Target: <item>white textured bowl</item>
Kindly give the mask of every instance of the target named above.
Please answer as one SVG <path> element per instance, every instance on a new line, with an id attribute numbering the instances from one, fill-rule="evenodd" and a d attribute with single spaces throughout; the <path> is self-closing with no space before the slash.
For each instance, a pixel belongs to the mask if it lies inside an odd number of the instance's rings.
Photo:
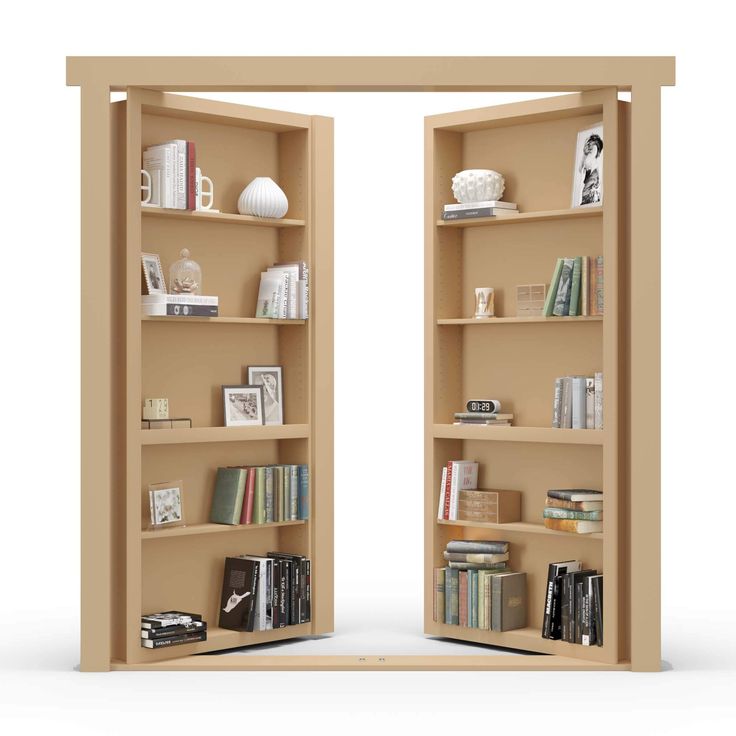
<path id="1" fill-rule="evenodd" d="M 458 172 L 452 179 L 452 189 L 457 202 L 466 203 L 501 200 L 505 187 L 504 177 L 499 173 L 493 170 L 475 169 Z"/>
<path id="2" fill-rule="evenodd" d="M 241 193 L 238 200 L 238 210 L 240 214 L 272 218 L 282 218 L 288 210 L 288 200 L 282 189 L 269 177 L 256 177 Z"/>

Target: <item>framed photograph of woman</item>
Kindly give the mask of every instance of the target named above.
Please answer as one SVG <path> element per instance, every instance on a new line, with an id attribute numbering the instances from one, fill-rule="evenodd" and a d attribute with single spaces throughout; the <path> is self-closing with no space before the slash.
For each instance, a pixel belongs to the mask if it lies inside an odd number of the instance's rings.
<path id="1" fill-rule="evenodd" d="M 595 126 L 579 132 L 577 138 L 573 184 L 572 207 L 602 206 L 603 202 L 603 125 L 599 124 Z"/>
<path id="2" fill-rule="evenodd" d="M 163 271 L 160 259 L 158 254 L 145 253 L 141 253 L 142 270 L 147 294 L 151 295 L 156 294 L 167 294 Z"/>
<path id="3" fill-rule="evenodd" d="M 283 413 L 283 389 L 282 366 L 248 366 L 247 371 L 247 380 L 249 384 L 263 386 L 264 402 L 265 424 L 270 425 L 280 425 L 284 424 Z"/>
<path id="4" fill-rule="evenodd" d="M 224 421 L 226 427 L 264 425 L 264 410 L 263 387 L 259 385 L 231 385 L 222 387 L 224 410 Z"/>

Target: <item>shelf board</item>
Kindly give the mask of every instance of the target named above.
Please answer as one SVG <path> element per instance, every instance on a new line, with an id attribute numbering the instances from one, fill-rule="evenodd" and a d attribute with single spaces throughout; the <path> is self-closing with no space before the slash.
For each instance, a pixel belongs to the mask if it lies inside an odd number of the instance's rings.
<path id="1" fill-rule="evenodd" d="M 578 539 L 590 539 L 603 540 L 603 533 L 582 534 L 578 534 L 554 530 L 546 528 L 543 524 L 522 522 L 514 522 L 501 524 L 488 522 L 480 522 L 459 520 L 453 521 L 437 519 L 437 524 L 441 525 L 476 528 L 483 528 L 525 533 L 553 535 L 561 536 Z"/>
<path id="2" fill-rule="evenodd" d="M 273 326 L 284 325 L 305 325 L 307 320 L 293 319 L 248 318 L 240 317 L 199 317 L 153 316 L 141 315 L 141 322 L 197 323 L 226 324 L 263 325 Z"/>
<path id="3" fill-rule="evenodd" d="M 154 445 L 200 443 L 211 443 L 237 441 L 253 441 L 287 439 L 300 439 L 309 437 L 309 424 L 286 424 L 280 425 L 233 427 L 201 427 L 186 429 L 170 429 L 140 430 L 140 437 L 141 445 Z"/>
<path id="4" fill-rule="evenodd" d="M 435 224 L 439 227 L 451 227 L 456 228 L 479 227 L 555 220 L 574 219 L 580 219 L 603 216 L 603 207 L 583 208 L 530 212 L 526 212 L 511 216 L 472 218 L 460 220 L 438 220 Z"/>
<path id="5" fill-rule="evenodd" d="M 305 227 L 305 221 L 300 219 L 272 218 L 262 218 L 253 216 L 218 212 L 174 210 L 149 207 L 142 207 L 141 211 L 144 216 L 172 219 L 183 219 L 193 221 L 216 222 L 227 224 L 232 224 L 261 227 L 285 228 L 290 227 Z"/>
<path id="6" fill-rule="evenodd" d="M 143 530 L 141 536 L 143 540 L 205 534 L 218 533 L 227 533 L 247 531 L 254 531 L 269 528 L 304 525 L 307 520 L 300 520 L 296 521 L 288 521 L 259 524 L 239 525 L 233 525 L 209 523 L 186 526 L 173 527 L 168 529 L 164 528 L 156 530 Z"/>
<path id="7" fill-rule="evenodd" d="M 496 427 L 484 425 L 433 424 L 433 438 L 443 439 L 481 440 L 511 442 L 595 445 L 604 445 L 604 430 L 561 429 L 544 427 L 502 426 Z"/>
<path id="8" fill-rule="evenodd" d="M 603 322 L 603 315 L 599 316 L 583 316 L 561 317 L 498 317 L 478 319 L 473 318 L 441 319 L 437 319 L 437 325 L 482 325 L 486 326 L 490 325 L 507 324 L 542 323 L 552 324 L 583 322 Z"/>

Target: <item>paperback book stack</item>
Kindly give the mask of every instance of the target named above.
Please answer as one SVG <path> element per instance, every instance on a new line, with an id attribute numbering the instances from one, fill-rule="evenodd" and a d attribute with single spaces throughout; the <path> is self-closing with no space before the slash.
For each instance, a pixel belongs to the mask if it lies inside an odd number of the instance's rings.
<path id="1" fill-rule="evenodd" d="M 549 563 L 542 632 L 542 638 L 561 640 L 586 646 L 603 646 L 603 575 L 592 569 L 583 569 L 582 563 L 577 560 Z"/>
<path id="2" fill-rule="evenodd" d="M 148 205 L 172 209 L 195 210 L 198 188 L 195 144 L 191 141 L 177 139 L 149 147 L 143 153 L 143 167 L 151 177 L 151 199 Z"/>
<path id="3" fill-rule="evenodd" d="M 604 396 L 603 375 L 600 371 L 593 376 L 571 376 L 559 377 L 555 379 L 552 419 L 552 427 L 557 428 L 588 429 L 603 429 L 603 408 Z"/>
<path id="4" fill-rule="evenodd" d="M 581 534 L 603 532 L 603 493 L 595 490 L 577 489 L 570 490 L 548 490 L 543 516 L 545 527 L 553 530 Z"/>
<path id="5" fill-rule="evenodd" d="M 501 405 L 499 400 L 471 400 L 466 403 L 466 412 L 456 412 L 454 415 L 454 425 L 510 426 L 513 419 L 513 414 L 509 413 L 500 413 Z"/>
<path id="6" fill-rule="evenodd" d="M 311 618 L 311 561 L 302 555 L 277 552 L 270 552 L 265 556 L 246 555 L 226 558 L 220 608 L 219 627 L 239 631 L 265 631 L 309 622 Z"/>
<path id="7" fill-rule="evenodd" d="M 309 469 L 307 465 L 271 465 L 255 467 L 220 467 L 217 472 L 209 522 L 233 525 L 245 525 L 304 520 L 309 519 Z"/>
<path id="8" fill-rule="evenodd" d="M 309 269 L 305 261 L 286 263 L 278 263 L 261 273 L 261 278 L 256 308 L 256 317 L 261 318 L 286 319 L 307 319 L 309 315 Z"/>
<path id="9" fill-rule="evenodd" d="M 198 614 L 175 611 L 160 612 L 141 617 L 141 647 L 154 649 L 198 642 L 207 640 L 207 624 L 202 620 L 202 616 Z"/>
<path id="10" fill-rule="evenodd" d="M 153 294 L 151 295 L 141 295 L 142 314 L 146 316 L 200 317 L 217 317 L 219 313 L 219 297 L 191 294 Z"/>
<path id="11" fill-rule="evenodd" d="M 510 202 L 488 200 L 490 201 L 482 201 L 466 203 L 456 203 L 443 205 L 442 220 L 455 220 L 486 217 L 501 217 L 514 216 L 519 214 L 517 204 Z"/>
<path id="12" fill-rule="evenodd" d="M 586 255 L 570 258 L 558 258 L 544 305 L 544 317 L 582 316 L 604 315 L 604 261 L 602 256 L 590 257 Z"/>
<path id="13" fill-rule="evenodd" d="M 508 571 L 509 542 L 484 540 L 454 540 L 448 543 L 444 556 L 448 566 L 434 569 L 434 584 L 433 615 L 436 622 L 484 630 L 505 631 L 526 627 L 526 574 Z"/>

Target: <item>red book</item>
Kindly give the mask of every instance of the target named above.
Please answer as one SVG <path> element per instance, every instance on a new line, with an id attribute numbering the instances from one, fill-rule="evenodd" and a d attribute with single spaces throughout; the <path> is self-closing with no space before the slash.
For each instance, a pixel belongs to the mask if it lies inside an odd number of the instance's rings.
<path id="1" fill-rule="evenodd" d="M 254 500 L 255 480 L 255 468 L 251 467 L 248 470 L 248 474 L 246 482 L 245 497 L 242 509 L 240 524 L 252 524 L 252 516 Z"/>
<path id="2" fill-rule="evenodd" d="M 459 596 L 459 625 L 466 627 L 468 626 L 468 571 L 459 571 L 459 588 L 458 592 Z"/>
<path id="3" fill-rule="evenodd" d="M 448 521 L 450 517 L 450 501 L 452 478 L 452 472 L 453 464 L 451 460 L 447 464 L 447 474 L 445 484 L 443 519 Z"/>
<path id="4" fill-rule="evenodd" d="M 195 143 L 192 141 L 187 141 L 187 167 L 186 174 L 187 178 L 186 185 L 186 210 L 196 210 L 196 156 Z"/>

